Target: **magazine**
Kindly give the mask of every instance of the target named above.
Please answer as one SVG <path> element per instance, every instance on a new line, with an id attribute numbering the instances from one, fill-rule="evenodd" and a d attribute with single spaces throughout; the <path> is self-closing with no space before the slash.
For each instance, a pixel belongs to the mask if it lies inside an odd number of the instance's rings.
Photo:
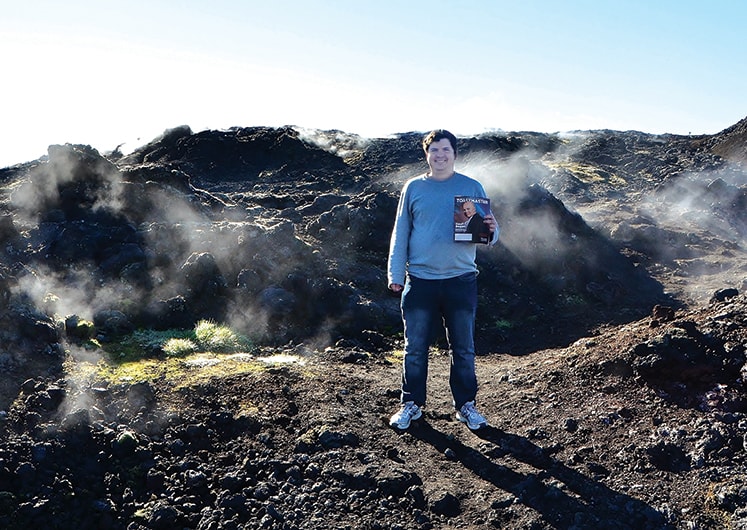
<path id="1" fill-rule="evenodd" d="M 489 228 L 484 222 L 484 218 L 490 211 L 490 199 L 482 197 L 456 196 L 454 202 L 454 242 L 490 243 L 491 234 Z"/>

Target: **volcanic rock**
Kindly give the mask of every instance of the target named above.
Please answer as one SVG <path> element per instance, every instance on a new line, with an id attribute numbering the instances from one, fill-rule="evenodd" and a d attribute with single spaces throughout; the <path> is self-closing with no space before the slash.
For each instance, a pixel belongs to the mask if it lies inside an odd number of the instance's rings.
<path id="1" fill-rule="evenodd" d="M 429 402 L 422 419 L 402 434 L 386 427 L 399 399 L 401 328 L 399 298 L 386 287 L 386 257 L 399 191 L 406 178 L 425 172 L 419 132 L 371 140 L 339 131 L 254 127 L 198 132 L 179 126 L 129 154 L 100 152 L 83 145 L 51 145 L 47 157 L 0 171 L 0 527 L 15 528 L 283 528 L 711 528 L 743 525 L 747 428 L 747 297 L 745 131 L 744 120 L 717 136 L 650 135 L 634 131 L 578 131 L 562 134 L 493 132 L 459 139 L 458 169 L 483 181 L 502 231 L 498 246 L 478 249 L 480 293 L 477 326 L 479 404 L 491 426 L 473 433 L 455 420 L 448 388 L 449 358 L 445 336 L 435 336 L 429 369 Z M 97 365 L 103 347 L 136 330 L 189 329 L 204 319 L 225 322 L 252 340 L 256 350 L 232 357 L 230 362 L 266 362 L 266 369 L 207 376 L 212 357 L 185 365 L 194 378 L 183 384 L 146 372 L 119 382 L 86 378 L 70 369 L 75 363 Z M 156 349 L 148 352 L 152 370 L 171 361 Z M 272 364 L 275 353 L 293 359 L 296 364 Z"/>

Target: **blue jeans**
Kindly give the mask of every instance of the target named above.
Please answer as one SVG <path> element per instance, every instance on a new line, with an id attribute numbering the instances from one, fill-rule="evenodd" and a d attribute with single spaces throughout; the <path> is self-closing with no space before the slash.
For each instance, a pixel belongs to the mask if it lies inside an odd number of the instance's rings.
<path id="1" fill-rule="evenodd" d="M 477 274 L 473 272 L 443 280 L 428 280 L 407 276 L 401 300 L 401 308 L 404 325 L 405 347 L 403 364 L 401 402 L 412 401 L 421 406 L 426 403 L 426 384 L 428 372 L 428 353 L 439 325 L 444 326 L 451 357 L 450 378 L 449 382 L 455 408 L 459 409 L 464 403 L 475 400 L 477 389 L 475 366 L 474 332 L 477 301 Z"/>

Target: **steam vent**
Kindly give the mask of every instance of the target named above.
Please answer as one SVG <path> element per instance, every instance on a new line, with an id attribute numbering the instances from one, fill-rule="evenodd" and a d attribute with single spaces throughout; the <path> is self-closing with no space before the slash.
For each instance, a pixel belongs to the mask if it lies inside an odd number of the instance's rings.
<path id="1" fill-rule="evenodd" d="M 747 528 L 747 252 L 747 118 L 713 136 L 680 136 L 602 130 L 564 133 L 500 132 L 460 138 L 456 168 L 484 185 L 502 232 L 495 248 L 478 248 L 477 368 L 480 405 L 491 425 L 475 434 L 455 420 L 448 390 L 449 354 L 445 337 L 434 337 L 425 414 L 404 434 L 387 427 L 388 417 L 398 405 L 403 344 L 400 298 L 387 290 L 386 267 L 390 235 L 403 182 L 427 170 L 420 146 L 422 131 L 371 140 L 340 131 L 253 127 L 195 132 L 178 126 L 131 153 L 101 153 L 86 145 L 52 145 L 43 158 L 0 170 L 0 527 L 11 529 L 445 529 L 457 528 L 610 529 L 679 529 Z"/>

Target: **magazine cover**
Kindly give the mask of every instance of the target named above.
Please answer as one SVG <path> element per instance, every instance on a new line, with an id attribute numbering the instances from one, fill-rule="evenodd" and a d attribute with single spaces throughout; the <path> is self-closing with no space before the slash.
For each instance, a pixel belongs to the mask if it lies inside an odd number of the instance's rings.
<path id="1" fill-rule="evenodd" d="M 457 196 L 454 203 L 454 241 L 458 242 L 489 243 L 490 239 L 490 234 L 488 226 L 484 222 L 484 216 L 490 212 L 490 199 L 481 197 Z"/>

